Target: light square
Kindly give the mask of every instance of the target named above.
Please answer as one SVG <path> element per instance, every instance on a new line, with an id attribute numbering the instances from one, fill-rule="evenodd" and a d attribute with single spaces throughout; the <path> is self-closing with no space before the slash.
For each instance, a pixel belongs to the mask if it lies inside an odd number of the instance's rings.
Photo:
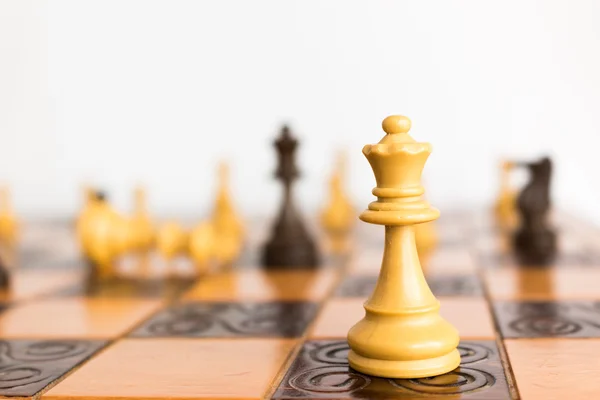
<path id="1" fill-rule="evenodd" d="M 561 338 L 557 339 L 520 339 L 504 340 L 508 355 L 522 400 L 595 399 L 599 396 L 600 386 L 598 379 L 600 375 L 600 339 L 572 339 Z"/>
<path id="2" fill-rule="evenodd" d="M 600 269 L 582 267 L 578 268 L 525 268 L 511 267 L 509 268 L 489 268 L 484 273 L 484 278 L 491 297 L 495 299 L 516 300 L 550 300 L 555 299 L 559 300 L 576 299 L 600 299 L 600 290 L 597 285 L 600 280 Z"/>
<path id="3" fill-rule="evenodd" d="M 0 315 L 0 338 L 90 339 L 109 339 L 123 334 L 159 308 L 160 302 L 152 300 L 128 299 L 76 298 L 62 298 L 46 299 L 28 303 L 9 308 Z"/>
<path id="4" fill-rule="evenodd" d="M 239 399 L 251 400 L 263 397 L 296 343 L 292 340 L 258 339 L 229 340 L 219 339 L 201 340 L 195 339 L 127 339 L 117 343 L 90 361 L 43 396 L 44 400 L 63 400 L 76 398 L 80 400 L 105 399 Z"/>
<path id="5" fill-rule="evenodd" d="M 185 294 L 184 299 L 191 300 L 226 301 L 233 300 L 278 300 L 282 301 L 297 300 L 321 300 L 328 294 L 337 276 L 337 271 L 331 268 L 325 268 L 321 270 L 286 270 L 272 271 L 256 270 L 232 271 L 214 275 L 201 280 Z"/>

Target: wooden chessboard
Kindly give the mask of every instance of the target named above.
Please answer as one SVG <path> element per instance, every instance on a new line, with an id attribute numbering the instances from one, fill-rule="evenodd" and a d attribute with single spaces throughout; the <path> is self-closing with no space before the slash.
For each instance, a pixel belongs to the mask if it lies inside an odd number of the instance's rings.
<path id="1" fill-rule="evenodd" d="M 555 265 L 543 268 L 522 268 L 513 261 L 502 234 L 495 230 L 484 213 L 445 213 L 436 225 L 441 239 L 437 250 L 423 263 L 430 286 L 442 304 L 441 313 L 460 330 L 461 368 L 442 376 L 426 379 L 399 380 L 374 378 L 349 370 L 346 358 L 348 348 L 345 337 L 349 328 L 363 316 L 362 303 L 373 288 L 382 256 L 383 227 L 359 224 L 351 254 L 344 256 L 325 255 L 325 266 L 315 270 L 265 271 L 257 267 L 256 249 L 264 237 L 264 224 L 250 232 L 249 251 L 235 268 L 192 281 L 184 279 L 126 281 L 105 285 L 87 281 L 84 266 L 78 259 L 69 224 L 34 224 L 24 228 L 20 269 L 14 272 L 12 291 L 4 295 L 0 317 L 0 396 L 51 399 L 495 399 L 600 399 L 600 255 L 595 245 L 600 239 L 600 230 L 569 218 L 558 218 L 561 251 Z"/>

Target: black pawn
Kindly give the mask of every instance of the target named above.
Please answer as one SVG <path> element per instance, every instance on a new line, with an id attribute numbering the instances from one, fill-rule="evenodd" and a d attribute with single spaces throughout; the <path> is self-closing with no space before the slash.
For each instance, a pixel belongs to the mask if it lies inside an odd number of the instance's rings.
<path id="1" fill-rule="evenodd" d="M 278 166 L 275 176 L 282 182 L 284 190 L 283 202 L 277 219 L 273 227 L 270 238 L 263 248 L 262 262 L 265 267 L 297 268 L 302 267 L 308 268 L 318 266 L 319 258 L 315 244 L 308 234 L 300 215 L 294 205 L 292 191 L 292 184 L 300 175 L 295 163 L 295 152 L 299 142 L 293 138 L 288 127 L 284 126 L 279 137 L 274 143 L 278 156 Z"/>
<path id="2" fill-rule="evenodd" d="M 521 262 L 532 265 L 544 265 L 553 260 L 556 254 L 556 234 L 550 227 L 548 221 L 548 212 L 551 206 L 550 197 L 550 187 L 552 168 L 551 160 L 546 157 L 537 162 L 521 164 L 529 169 L 530 180 L 518 196 L 517 207 L 520 217 L 520 225 L 513 238 L 513 242 L 516 254 Z"/>
<path id="3" fill-rule="evenodd" d="M 0 257 L 0 291 L 8 290 L 10 287 L 10 276 L 8 268 L 2 259 Z"/>
<path id="4" fill-rule="evenodd" d="M 95 200 L 102 202 L 107 201 L 107 196 L 105 192 L 100 190 L 96 190 L 93 194 Z"/>

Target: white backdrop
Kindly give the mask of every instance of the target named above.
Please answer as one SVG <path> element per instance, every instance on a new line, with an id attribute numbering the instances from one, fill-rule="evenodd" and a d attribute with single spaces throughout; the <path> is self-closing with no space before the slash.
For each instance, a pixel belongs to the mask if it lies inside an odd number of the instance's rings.
<path id="1" fill-rule="evenodd" d="M 158 214 L 204 214 L 213 197 L 216 161 L 222 158 L 231 160 L 233 187 L 239 208 L 246 214 L 272 214 L 279 201 L 279 187 L 270 180 L 276 158 L 270 144 L 282 122 L 289 122 L 302 141 L 299 157 L 304 176 L 297 192 L 311 211 L 322 204 L 336 149 L 344 146 L 350 153 L 350 189 L 359 209 L 368 205 L 375 180 L 361 152 L 362 145 L 381 139 L 380 121 L 390 113 L 409 115 L 413 122 L 412 137 L 433 143 L 434 151 L 424 173 L 430 201 L 440 208 L 489 203 L 497 195 L 497 159 L 502 156 L 526 158 L 552 154 L 556 163 L 554 197 L 558 205 L 600 221 L 598 189 L 600 106 L 600 2 L 594 1 L 329 1 L 195 1 L 101 0 L 43 1 L 3 0 L 0 4 L 0 180 L 12 184 L 16 209 L 24 215 L 73 214 L 79 205 L 83 181 L 103 185 L 121 209 L 127 209 L 133 184 L 140 181 L 148 185 L 152 209 Z"/>

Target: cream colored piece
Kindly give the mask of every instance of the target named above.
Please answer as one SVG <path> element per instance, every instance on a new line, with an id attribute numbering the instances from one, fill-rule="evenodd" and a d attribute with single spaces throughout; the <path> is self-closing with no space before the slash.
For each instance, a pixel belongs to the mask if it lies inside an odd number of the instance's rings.
<path id="1" fill-rule="evenodd" d="M 212 255 L 219 264 L 231 264 L 237 259 L 243 247 L 244 235 L 244 230 L 242 222 L 235 211 L 229 190 L 229 169 L 226 163 L 222 163 L 219 167 L 219 186 L 217 196 L 211 219 L 214 230 L 211 234 L 219 240 L 210 240 L 214 249 Z M 198 232 L 206 231 L 208 228 L 200 226 Z M 200 236 L 206 236 L 206 233 L 199 235 Z M 204 246 L 197 244 L 201 249 Z M 200 255 L 199 259 L 203 259 Z"/>
<path id="2" fill-rule="evenodd" d="M 198 273 L 202 273 L 209 269 L 211 264 L 216 257 L 214 251 L 218 248 L 215 244 L 215 230 L 213 224 L 206 222 L 202 222 L 191 231 L 189 239 L 189 253 L 197 269 Z M 223 247 L 221 247 L 222 252 Z"/>
<path id="3" fill-rule="evenodd" d="M 89 216 L 93 213 L 95 197 L 95 193 L 91 187 L 87 185 L 83 187 L 84 199 L 84 203 L 81 211 L 76 219 L 76 232 L 81 244 L 83 241 L 83 233 L 86 229 L 86 224 L 89 219 Z"/>
<path id="4" fill-rule="evenodd" d="M 156 240 L 158 251 L 162 254 L 165 259 L 170 260 L 179 255 L 186 254 L 188 250 L 188 244 L 189 236 L 182 226 L 176 222 L 172 221 L 166 223 L 158 229 Z"/>
<path id="5" fill-rule="evenodd" d="M 416 247 L 414 224 L 432 221 L 439 217 L 439 212 L 422 199 L 424 190 L 420 180 L 422 170 L 431 151 L 431 144 L 417 142 L 407 134 L 411 126 L 410 120 L 403 116 L 389 116 L 382 122 L 386 136 L 377 144 L 364 146 L 363 151 L 374 172 L 377 184 L 372 193 L 377 197 L 360 216 L 363 221 L 385 226 L 385 248 L 379 277 L 374 291 L 364 305 L 366 316 L 349 330 L 348 342 L 351 349 L 348 355 L 350 366 L 356 370 L 370 375 L 393 378 L 415 378 L 439 375 L 455 369 L 460 364 L 460 357 L 457 347 L 459 340 L 458 330 L 439 315 L 440 302 L 433 295 L 424 277 Z"/>
<path id="6" fill-rule="evenodd" d="M 348 233 L 351 229 L 355 222 L 356 217 L 356 213 L 354 208 L 343 189 L 343 178 L 345 174 L 345 158 L 340 154 L 337 167 L 330 180 L 329 185 L 330 198 L 325 208 L 321 214 L 321 222 L 326 232 L 331 235 L 343 235 Z"/>
<path id="7" fill-rule="evenodd" d="M 98 277 L 103 278 L 108 278 L 114 275 L 114 262 L 116 257 L 124 253 L 129 248 L 129 244 L 131 240 L 130 227 L 127 220 L 113 209 L 108 202 L 102 199 L 94 198 L 89 200 L 85 210 L 85 214 L 81 217 L 79 225 L 79 238 L 83 253 L 96 265 Z"/>
<path id="8" fill-rule="evenodd" d="M 513 163 L 506 161 L 501 164 L 500 190 L 498 198 L 495 204 L 494 211 L 497 223 L 500 227 L 508 229 L 516 227 L 518 217 L 517 215 L 516 206 L 517 192 L 510 186 L 510 172 L 513 167 Z"/>
<path id="9" fill-rule="evenodd" d="M 154 244 L 155 236 L 155 231 L 153 223 L 147 211 L 146 196 L 145 190 L 141 187 L 137 187 L 134 194 L 135 200 L 135 209 L 131 219 L 132 249 L 139 252 L 144 252 L 150 250 Z"/>
<path id="10" fill-rule="evenodd" d="M 18 222 L 11 205 L 10 198 L 10 192 L 8 187 L 0 187 L 0 240 L 12 246 L 16 243 L 18 231 Z"/>

